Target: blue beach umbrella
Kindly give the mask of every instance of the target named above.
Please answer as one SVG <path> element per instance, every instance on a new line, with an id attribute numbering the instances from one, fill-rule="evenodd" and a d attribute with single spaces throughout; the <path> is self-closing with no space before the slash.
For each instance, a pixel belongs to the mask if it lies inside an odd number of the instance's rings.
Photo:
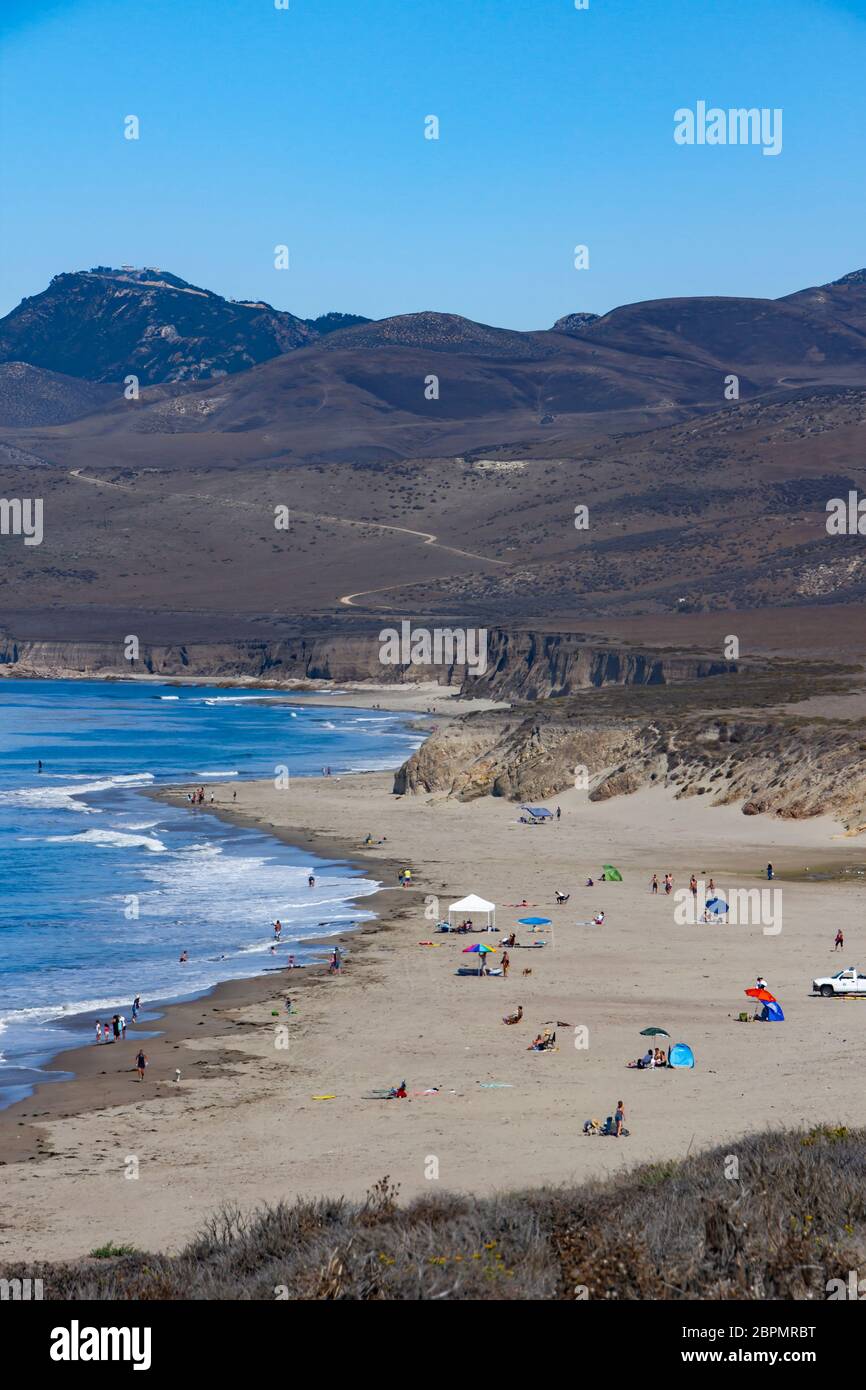
<path id="1" fill-rule="evenodd" d="M 528 918 L 518 919 L 520 925 L 535 926 L 550 925 L 552 920 L 544 917 L 526 917 Z"/>

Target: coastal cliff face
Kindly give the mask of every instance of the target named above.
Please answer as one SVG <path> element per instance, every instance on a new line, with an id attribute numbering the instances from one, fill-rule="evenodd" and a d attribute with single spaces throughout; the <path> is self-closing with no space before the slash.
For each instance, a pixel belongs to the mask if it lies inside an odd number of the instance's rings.
<path id="1" fill-rule="evenodd" d="M 669 787 L 678 798 L 705 795 L 712 805 L 740 804 L 745 815 L 768 813 L 792 819 L 831 813 L 853 832 L 866 826 L 866 728 L 847 722 L 745 714 L 638 719 L 613 717 L 543 705 L 506 714 L 494 710 L 466 716 L 436 731 L 395 774 L 394 792 L 439 792 L 463 801 L 490 794 L 517 801 L 542 801 L 572 787 L 584 787 L 591 801 L 600 801 L 654 784 Z"/>
<path id="2" fill-rule="evenodd" d="M 613 685 L 658 685 L 735 672 L 738 664 L 698 652 L 656 651 L 625 646 L 611 646 L 592 641 L 578 634 L 538 633 L 531 631 L 510 631 L 502 628 L 489 631 L 487 646 L 487 670 L 480 676 L 466 675 L 461 693 L 468 696 L 502 699 L 540 700 L 564 695 L 583 689 Z"/>
<path id="3" fill-rule="evenodd" d="M 124 657 L 124 637 L 114 641 L 41 641 L 0 633 L 0 670 L 9 675 L 53 677 L 130 675 L 193 676 L 204 680 L 257 679 L 276 682 L 301 680 L 393 684 L 428 681 L 451 687 L 467 698 L 534 700 L 607 685 L 659 685 L 733 671 L 737 665 L 696 653 L 660 653 L 620 646 L 601 645 L 574 634 L 540 634 L 493 629 L 487 637 L 487 670 L 475 677 L 460 664 L 390 665 L 381 663 L 378 632 L 292 636 L 273 641 L 259 640 L 183 643 L 141 643 L 139 659 L 131 662 Z"/>

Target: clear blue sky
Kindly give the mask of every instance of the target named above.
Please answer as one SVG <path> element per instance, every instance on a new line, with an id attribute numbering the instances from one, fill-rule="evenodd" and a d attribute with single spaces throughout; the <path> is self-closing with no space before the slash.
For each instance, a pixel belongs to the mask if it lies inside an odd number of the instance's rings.
<path id="1" fill-rule="evenodd" d="M 706 293 L 778 296 L 865 265 L 866 0 L 591 0 L 588 11 L 575 11 L 574 0 L 291 0 L 287 13 L 255 0 L 2 0 L 0 312 L 44 288 L 53 273 L 100 264 L 157 265 L 228 296 L 262 298 L 305 317 L 334 309 L 379 316 L 430 308 L 517 328 L 545 327 L 562 313 L 663 296 Z M 782 107 L 784 151 L 775 159 L 752 147 L 682 148 L 673 142 L 673 111 L 701 100 L 723 107 Z M 590 245 L 590 271 L 575 271 L 571 253 L 578 242 Z M 273 269 L 273 246 L 290 245 L 291 270 Z M 140 117 L 140 141 L 123 139 L 123 117 Z M 425 115 L 441 120 L 439 142 L 423 139 Z"/>

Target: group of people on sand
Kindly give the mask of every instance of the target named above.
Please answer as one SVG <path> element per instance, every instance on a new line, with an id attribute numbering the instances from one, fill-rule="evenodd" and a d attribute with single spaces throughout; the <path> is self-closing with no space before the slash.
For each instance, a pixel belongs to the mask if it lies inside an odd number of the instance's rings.
<path id="1" fill-rule="evenodd" d="M 115 1013 L 110 1021 L 103 1023 L 97 1019 L 95 1025 L 95 1042 L 98 1044 L 118 1041 L 126 1037 L 127 1022 L 125 1016 L 119 1013 Z"/>
<path id="2" fill-rule="evenodd" d="M 95 1021 L 95 1043 L 103 1044 L 125 1040 L 127 1028 L 127 1021 L 123 1013 L 117 1012 L 112 1017 L 110 1022 Z M 136 1057 L 135 1067 L 140 1081 L 144 1080 L 145 1071 L 149 1059 L 140 1047 Z M 140 995 L 136 995 L 132 1005 L 131 1018 L 132 1023 L 136 1023 L 141 1007 Z"/>
<path id="3" fill-rule="evenodd" d="M 673 890 L 673 876 L 669 871 L 663 875 L 663 887 L 665 895 L 669 896 Z M 658 873 L 653 873 L 650 883 L 650 890 L 653 895 L 658 895 L 660 886 Z M 697 890 L 697 881 L 693 875 L 691 881 L 695 886 L 694 890 L 695 894 Z M 713 885 L 711 879 L 709 887 L 712 891 Z"/>
<path id="4" fill-rule="evenodd" d="M 200 805 L 204 804 L 205 798 L 205 787 L 202 785 L 187 793 L 187 800 L 193 805 Z M 210 803 L 214 803 L 214 795 L 211 791 L 210 798 Z"/>
<path id="5" fill-rule="evenodd" d="M 650 1046 L 642 1057 L 628 1063 L 629 1067 L 635 1069 L 652 1069 L 669 1066 L 669 1057 L 661 1048 L 654 1048 Z"/>

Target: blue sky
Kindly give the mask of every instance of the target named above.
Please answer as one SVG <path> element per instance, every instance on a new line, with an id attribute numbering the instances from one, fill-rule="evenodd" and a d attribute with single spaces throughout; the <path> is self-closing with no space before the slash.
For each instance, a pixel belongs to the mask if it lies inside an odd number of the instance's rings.
<path id="1" fill-rule="evenodd" d="M 2 0 L 0 312 L 44 288 L 53 273 L 100 264 L 157 265 L 228 296 L 261 298 L 305 317 L 334 309 L 379 316 L 431 308 L 518 328 L 546 327 L 560 314 L 669 295 L 712 294 L 781 295 L 866 265 L 866 182 L 863 147 L 866 70 L 866 0 L 591 0 L 588 11 L 575 11 L 574 0 L 291 0 L 288 12 L 266 0 Z M 782 107 L 784 144 L 776 159 L 752 147 L 679 147 L 673 141 L 673 112 L 702 100 L 719 107 Z M 273 246 L 290 246 L 290 270 L 274 270 Z M 123 139 L 123 118 L 140 117 L 140 141 Z M 590 247 L 590 270 L 574 270 L 573 247 Z M 439 117 L 440 140 L 424 140 L 424 117 Z"/>

